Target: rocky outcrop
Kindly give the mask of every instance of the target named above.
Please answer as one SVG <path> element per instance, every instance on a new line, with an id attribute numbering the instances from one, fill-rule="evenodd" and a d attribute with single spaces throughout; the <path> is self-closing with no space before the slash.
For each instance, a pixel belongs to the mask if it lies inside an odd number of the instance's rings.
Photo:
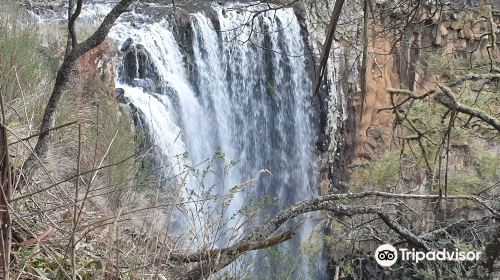
<path id="1" fill-rule="evenodd" d="M 111 54 L 110 47 L 106 41 L 95 48 L 86 53 L 79 58 L 76 65 L 77 73 L 79 73 L 77 80 L 76 87 L 77 92 L 81 99 L 84 99 L 86 94 L 92 94 L 99 85 L 106 85 L 110 89 L 108 93 L 110 97 L 114 97 L 114 85 L 115 67 L 117 64 L 117 60 L 115 56 Z"/>
<path id="2" fill-rule="evenodd" d="M 358 50 L 352 46 L 349 38 L 356 37 L 357 30 L 350 24 L 341 24 L 349 22 L 349 18 L 359 17 L 359 11 L 356 3 L 346 3 L 343 8 L 343 12 L 337 30 L 338 35 L 334 40 L 326 71 L 326 76 L 317 98 L 320 104 L 318 112 L 320 117 L 317 147 L 321 155 L 320 172 L 319 176 L 321 193 L 325 194 L 331 192 L 346 192 L 345 183 L 349 178 L 349 173 L 346 168 L 351 162 L 355 144 L 354 133 L 355 126 L 354 117 L 355 111 L 353 105 L 354 97 L 359 94 L 359 80 L 358 75 L 359 61 L 357 57 Z M 307 40 L 312 53 L 313 61 L 318 61 L 322 50 L 328 22 L 324 20 L 329 18 L 333 7 L 324 2 L 306 1 L 302 9 L 305 14 L 305 25 L 307 29 Z"/>
<path id="3" fill-rule="evenodd" d="M 394 129 L 394 115 L 392 110 L 383 110 L 391 107 L 390 97 L 387 88 L 400 88 L 412 90 L 419 94 L 434 87 L 444 73 L 432 73 L 430 66 L 426 64 L 425 52 L 434 54 L 439 58 L 465 57 L 469 51 L 479 48 L 479 54 L 484 59 L 489 59 L 486 48 L 487 40 L 484 35 L 493 25 L 499 45 L 499 15 L 495 15 L 493 24 L 481 19 L 470 11 L 466 10 L 458 13 L 424 14 L 420 25 L 411 26 L 402 36 L 402 42 L 397 43 L 393 49 L 395 34 L 389 32 L 382 36 L 386 30 L 380 25 L 370 24 L 369 34 L 368 57 L 366 68 L 367 93 L 362 97 L 358 81 L 362 78 L 360 72 L 362 46 L 352 44 L 362 35 L 352 30 L 344 29 L 337 30 L 337 40 L 331 55 L 327 82 L 323 89 L 328 97 L 323 101 L 327 108 L 327 125 L 322 132 L 324 136 L 319 138 L 323 152 L 323 161 L 321 165 L 320 186 L 322 193 L 348 191 L 347 182 L 354 171 L 369 165 L 387 151 L 401 149 L 401 143 L 398 138 L 400 131 Z M 325 26 L 320 17 L 328 18 L 328 7 L 307 6 L 310 16 L 307 22 L 310 45 L 317 59 L 321 47 Z M 494 149 L 483 140 L 476 140 L 462 145 L 452 145 L 450 154 L 452 159 L 449 168 L 457 171 L 470 169 L 470 144 L 478 150 L 487 150 L 498 155 L 498 148 Z M 420 184 L 426 180 L 426 173 L 413 164 L 402 161 L 402 175 L 407 185 Z M 457 218 L 475 218 L 481 214 L 472 206 L 465 206 L 461 203 L 448 203 L 445 216 Z M 326 246 L 324 253 L 329 261 L 330 274 L 334 275 L 336 263 L 339 259 L 339 255 L 333 255 Z M 378 271 L 367 262 L 364 275 L 371 275 L 376 279 Z M 387 24 L 397 22 L 397 11 L 391 11 L 392 15 L 387 17 Z M 325 235 L 335 235 L 333 227 L 326 225 Z M 455 212 L 459 209 L 468 216 L 458 217 Z M 352 11 L 351 18 L 362 18 L 362 15 L 352 16 L 356 11 Z M 349 26 L 362 26 L 362 22 L 357 25 L 350 22 Z M 425 218 L 433 221 L 436 216 Z M 431 223 L 423 226 L 430 229 Z M 397 278 L 405 275 L 392 275 Z M 416 222 L 415 227 L 421 226 Z M 498 52 L 495 57 L 500 57 Z M 402 29 L 396 25 L 396 29 Z"/>
<path id="4" fill-rule="evenodd" d="M 375 54 L 368 59 L 366 77 L 368 90 L 363 105 L 359 99 L 353 100 L 356 107 L 356 132 L 353 138 L 356 147 L 353 162 L 353 167 L 363 165 L 373 158 L 389 149 L 399 147 L 398 141 L 394 141 L 397 137 L 398 132 L 393 130 L 394 116 L 391 111 L 383 109 L 391 107 L 389 95 L 385 92 L 387 88 L 400 88 L 412 90 L 419 94 L 434 88 L 442 73 L 432 73 L 421 50 L 425 49 L 425 53 L 434 53 L 438 57 L 451 59 L 455 56 L 466 57 L 470 51 L 478 48 L 480 56 L 484 59 L 489 59 L 487 48 L 488 39 L 485 35 L 490 28 L 490 23 L 467 9 L 459 13 L 431 13 L 429 6 L 427 11 L 423 16 L 421 25 L 412 27 L 402 35 L 402 42 L 396 45 L 396 50 L 391 52 L 394 43 L 391 38 L 380 37 L 382 26 L 375 26 L 370 31 L 371 42 L 368 51 Z M 500 19 L 500 15 L 494 15 L 493 27 L 498 37 L 500 33 L 498 26 Z M 499 48 L 495 57 L 500 57 Z M 394 53 L 391 55 L 382 55 L 382 54 Z M 498 38 L 496 44 L 500 44 Z"/>
<path id="5" fill-rule="evenodd" d="M 149 53 L 142 44 L 134 44 L 133 39 L 129 37 L 122 45 L 120 49 L 123 54 L 122 62 L 118 68 L 118 73 L 121 79 L 121 82 L 128 84 L 136 85 L 142 87 L 148 91 L 156 91 L 160 87 L 159 82 L 160 80 L 158 72 L 155 65 L 151 62 Z"/>

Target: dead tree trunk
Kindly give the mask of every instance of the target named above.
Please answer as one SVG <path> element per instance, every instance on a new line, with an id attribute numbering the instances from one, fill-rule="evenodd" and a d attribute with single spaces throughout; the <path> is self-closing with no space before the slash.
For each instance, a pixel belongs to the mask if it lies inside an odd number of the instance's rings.
<path id="1" fill-rule="evenodd" d="M 0 262 L 0 267 L 3 279 L 10 279 L 9 274 L 11 239 L 11 220 L 9 207 L 9 203 L 11 196 L 12 183 L 11 172 L 9 161 L 8 147 L 7 130 L 4 124 L 6 120 L 5 118 L 2 94 L 2 88 L 0 83 L 0 110 L 1 114 L 0 125 L 0 190 L 1 188 L 0 197 L 0 255 L 1 253 Z M 0 80 L 2 79 L 1 75 L 2 63 L 1 56 L 0 58 Z"/>
<path id="2" fill-rule="evenodd" d="M 322 51 L 320 59 L 319 70 L 318 68 L 316 83 L 314 93 L 314 95 L 319 95 L 319 91 L 325 74 L 328 60 L 333 41 L 336 28 L 338 20 L 339 20 L 343 5 L 346 0 L 337 0 L 335 4 L 331 17 Z"/>

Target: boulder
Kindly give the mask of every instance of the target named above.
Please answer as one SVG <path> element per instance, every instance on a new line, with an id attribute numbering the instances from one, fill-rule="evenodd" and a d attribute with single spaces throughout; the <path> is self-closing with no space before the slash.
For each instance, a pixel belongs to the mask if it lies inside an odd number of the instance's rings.
<path id="1" fill-rule="evenodd" d="M 440 35 L 442 36 L 446 36 L 448 33 L 448 31 L 445 25 L 444 24 L 440 24 L 438 27 Z"/>
<path id="2" fill-rule="evenodd" d="M 129 101 L 125 95 L 125 90 L 122 88 L 116 88 L 115 91 L 115 96 L 116 100 L 120 103 L 126 104 L 130 102 Z"/>
<path id="3" fill-rule="evenodd" d="M 128 38 L 122 45 L 120 49 L 120 51 L 124 53 L 129 51 L 134 42 L 135 41 L 131 38 Z"/>
<path id="4" fill-rule="evenodd" d="M 122 63 L 123 68 L 125 81 L 128 82 L 132 81 L 137 76 L 138 70 L 138 65 L 137 54 L 135 48 L 131 47 L 131 50 L 126 53 L 123 59 L 123 65 Z"/>
<path id="5" fill-rule="evenodd" d="M 146 78 L 147 73 L 147 69 L 149 65 L 149 54 L 145 48 L 141 45 L 136 45 L 136 52 L 138 64 L 138 78 L 142 79 Z"/>
<path id="6" fill-rule="evenodd" d="M 464 37 L 464 38 L 469 39 L 473 39 L 474 35 L 471 29 L 467 27 L 463 29 Z"/>
<path id="7" fill-rule="evenodd" d="M 462 39 L 458 39 L 455 44 L 455 49 L 458 51 L 462 51 L 466 50 L 467 45 L 467 41 L 465 39 L 461 38 Z"/>

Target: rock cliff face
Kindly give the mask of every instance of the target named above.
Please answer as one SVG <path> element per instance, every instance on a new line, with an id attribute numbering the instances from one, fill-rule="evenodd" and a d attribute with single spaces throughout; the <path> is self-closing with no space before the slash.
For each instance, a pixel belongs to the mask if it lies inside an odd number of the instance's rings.
<path id="1" fill-rule="evenodd" d="M 422 16 L 422 25 L 413 27 L 404 34 L 401 42 L 395 44 L 391 36 L 381 37 L 383 27 L 379 25 L 371 26 L 369 33 L 370 43 L 367 51 L 372 54 L 367 61 L 366 71 L 367 91 L 363 102 L 359 91 L 355 91 L 348 98 L 352 114 L 348 114 L 347 126 L 355 126 L 346 137 L 348 146 L 353 146 L 354 152 L 348 163 L 351 168 L 364 165 L 387 150 L 400 148 L 401 142 L 396 139 L 401 133 L 393 128 L 394 114 L 389 110 L 383 110 L 391 107 L 390 98 L 387 88 L 398 88 L 409 89 L 421 94 L 433 89 L 440 80 L 440 74 L 432 73 L 424 56 L 430 53 L 436 56 L 444 58 L 444 63 L 455 56 L 467 57 L 470 51 L 478 48 L 480 57 L 488 60 L 487 41 L 485 34 L 489 28 L 490 23 L 481 19 L 470 11 L 438 15 L 432 14 L 429 6 L 427 13 Z M 496 14 L 493 24 L 498 39 L 499 30 L 497 27 L 500 21 L 500 15 Z"/>
<path id="2" fill-rule="evenodd" d="M 392 105 L 387 89 L 392 88 L 409 89 L 420 95 L 435 88 L 437 83 L 447 77 L 445 71 L 436 72 L 430 62 L 431 58 L 445 64 L 459 57 L 469 57 L 472 50 L 478 49 L 478 56 L 487 61 L 490 56 L 500 57 L 497 46 L 496 53 L 488 54 L 487 46 L 489 41 L 487 33 L 492 27 L 496 35 L 498 47 L 500 15 L 493 13 L 493 22 L 486 21 L 473 12 L 472 6 L 461 12 L 433 13 L 429 5 L 420 19 L 420 24 L 412 26 L 402 34 L 402 41 L 396 42 L 394 33 L 387 32 L 387 25 L 393 24 L 397 26 L 400 15 L 395 11 L 383 22 L 376 25 L 370 22 L 368 36 L 369 43 L 365 77 L 367 86 L 366 96 L 362 96 L 359 81 L 363 78 L 359 72 L 361 68 L 362 46 L 355 44 L 353 38 L 362 37 L 360 31 L 345 29 L 342 25 L 338 31 L 338 41 L 330 57 L 329 88 L 322 93 L 327 95 L 323 104 L 328 104 L 327 115 L 338 114 L 333 118 L 327 118 L 324 134 L 329 145 L 324 155 L 320 173 L 322 193 L 347 191 L 347 184 L 356 170 L 370 166 L 386 152 L 401 150 L 403 143 L 401 139 L 402 131 L 394 126 L 394 113 L 389 109 Z M 500 158 L 499 148 L 487 140 L 471 137 L 463 143 L 453 143 L 450 148 L 450 170 L 465 172 L 474 167 L 470 164 L 471 150 L 487 151 Z M 450 202 L 445 215 L 451 220 L 464 218 L 473 219 L 485 214 L 473 206 Z M 407 185 L 423 185 L 430 180 L 425 171 L 413 166 L 404 166 L 401 173 Z M 308 22 L 310 45 L 316 55 L 321 47 L 325 25 L 319 21 L 315 22 L 313 16 Z M 340 255 L 330 255 L 327 248 L 324 253 L 329 256 L 331 269 Z M 353 17 L 362 18 L 356 11 L 350 11 L 348 6 L 346 11 Z M 328 7 L 320 7 L 319 15 L 327 16 Z M 425 188 L 415 189 L 416 193 L 427 194 L 431 191 Z M 324 234 L 329 235 L 334 226 L 327 226 Z M 430 222 L 422 226 L 429 230 L 433 226 Z M 426 219 L 432 220 L 441 218 L 430 215 Z M 464 214 L 460 216 L 455 214 L 459 208 Z M 417 221 L 415 227 L 421 226 Z"/>
<path id="3" fill-rule="evenodd" d="M 82 88 L 78 92 L 84 92 L 86 86 L 95 85 L 98 83 L 103 83 L 109 86 L 110 90 L 109 93 L 111 98 L 113 97 L 112 93 L 114 92 L 114 77 L 115 73 L 116 57 L 111 54 L 108 43 L 105 42 L 82 56 L 78 61 L 77 66 L 77 70 L 80 74 L 79 77 L 84 79 L 79 82 L 79 84 Z"/>
<path id="4" fill-rule="evenodd" d="M 323 85 L 320 89 L 319 96 L 313 96 L 319 103 L 317 110 L 319 125 L 317 147 L 321 159 L 318 177 L 320 181 L 320 193 L 325 194 L 331 192 L 345 191 L 344 182 L 348 179 L 347 165 L 347 160 L 352 154 L 352 145 L 345 146 L 345 139 L 350 137 L 352 128 L 351 121 L 348 117 L 353 111 L 352 102 L 346 97 L 351 95 L 359 89 L 357 75 L 359 61 L 355 59 L 355 54 L 346 42 L 338 38 L 334 41 L 327 66 L 326 75 Z M 328 19 L 333 8 L 327 1 L 305 1 L 300 10 L 303 15 L 306 32 L 305 36 L 309 45 L 314 63 L 316 69 L 322 50 L 328 25 Z M 341 18 L 340 22 L 344 21 L 350 16 L 356 16 L 355 5 L 347 2 L 344 7 L 345 14 Z M 351 35 L 355 35 L 355 30 L 347 28 L 344 33 Z"/>

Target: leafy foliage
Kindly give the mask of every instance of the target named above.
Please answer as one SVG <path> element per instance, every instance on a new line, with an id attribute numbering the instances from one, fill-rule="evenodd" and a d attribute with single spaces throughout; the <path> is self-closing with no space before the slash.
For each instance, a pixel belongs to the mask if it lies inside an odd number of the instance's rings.
<path id="1" fill-rule="evenodd" d="M 401 166 L 400 163 L 400 155 L 398 151 L 386 151 L 379 157 L 373 160 L 368 167 L 359 170 L 354 179 L 354 185 L 361 188 L 363 186 L 371 186 L 375 187 L 380 188 L 388 187 L 395 184 L 400 181 Z"/>

